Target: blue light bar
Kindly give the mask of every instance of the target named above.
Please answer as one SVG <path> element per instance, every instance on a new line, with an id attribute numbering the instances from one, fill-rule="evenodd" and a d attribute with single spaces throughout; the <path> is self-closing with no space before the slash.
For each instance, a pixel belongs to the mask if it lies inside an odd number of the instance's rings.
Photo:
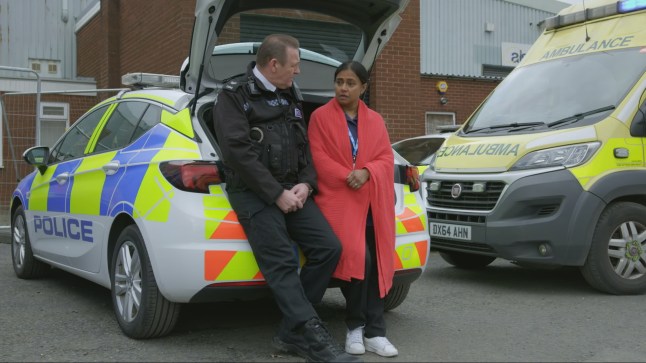
<path id="1" fill-rule="evenodd" d="M 646 0 L 620 0 L 617 4 L 617 11 L 620 13 L 624 13 L 636 11 L 646 9 Z"/>

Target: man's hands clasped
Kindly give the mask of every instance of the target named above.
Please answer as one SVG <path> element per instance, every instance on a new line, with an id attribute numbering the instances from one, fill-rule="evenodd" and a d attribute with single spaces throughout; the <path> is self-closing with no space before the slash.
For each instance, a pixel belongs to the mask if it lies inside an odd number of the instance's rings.
<path id="1" fill-rule="evenodd" d="M 281 209 L 282 212 L 286 214 L 301 209 L 307 200 L 309 193 L 310 188 L 308 184 L 304 183 L 297 184 L 289 190 L 284 190 L 283 192 L 276 201 L 277 206 Z"/>

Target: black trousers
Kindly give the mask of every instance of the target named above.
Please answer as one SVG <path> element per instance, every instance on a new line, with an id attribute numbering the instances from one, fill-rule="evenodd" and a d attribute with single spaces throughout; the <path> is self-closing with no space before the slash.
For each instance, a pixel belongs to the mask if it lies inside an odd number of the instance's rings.
<path id="1" fill-rule="evenodd" d="M 312 198 L 308 198 L 302 209 L 285 214 L 275 204 L 267 205 L 252 192 L 229 193 L 229 199 L 247 236 L 260 270 L 272 291 L 277 304 L 283 315 L 280 329 L 292 330 L 311 318 L 318 316 L 312 304 L 320 302 L 329 284 L 331 276 L 337 265 L 341 252 L 341 244 L 331 227 Z M 299 263 L 294 243 L 299 246 L 307 261 L 298 273 Z"/>
<path id="2" fill-rule="evenodd" d="M 365 326 L 364 331 L 365 337 L 369 338 L 386 335 L 386 329 L 384 317 L 384 299 L 380 298 L 378 276 L 378 262 L 376 255 L 375 235 L 373 226 L 367 226 L 366 233 L 365 276 L 364 280 L 354 280 L 344 283 L 341 290 L 346 300 L 346 324 L 349 330 L 355 329 L 361 326 Z"/>

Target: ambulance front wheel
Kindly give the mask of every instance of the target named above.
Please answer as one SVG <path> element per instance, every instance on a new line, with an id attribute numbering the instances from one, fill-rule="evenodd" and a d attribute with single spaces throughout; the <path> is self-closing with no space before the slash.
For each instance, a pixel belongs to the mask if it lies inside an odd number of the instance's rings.
<path id="1" fill-rule="evenodd" d="M 438 252 L 442 258 L 448 263 L 458 268 L 467 269 L 480 269 L 485 267 L 492 263 L 496 258 L 496 257 L 481 255 L 458 252 L 452 251 L 451 252 L 445 251 Z"/>
<path id="2" fill-rule="evenodd" d="M 131 338 L 142 339 L 158 337 L 168 334 L 174 327 L 178 319 L 180 308 L 179 304 L 168 301 L 159 291 L 141 233 L 135 225 L 128 225 L 120 234 L 115 245 L 111 263 L 111 294 L 116 318 L 123 332 Z"/>
<path id="3" fill-rule="evenodd" d="M 603 292 L 619 295 L 628 294 L 639 294 L 646 291 L 646 207 L 640 204 L 629 202 L 618 202 L 607 207 L 602 213 L 596 225 L 589 253 L 585 263 L 581 268 L 582 275 L 591 286 Z"/>
<path id="4" fill-rule="evenodd" d="M 38 260 L 34 257 L 29 236 L 23 206 L 18 206 L 12 217 L 11 229 L 12 231 L 12 243 L 11 247 L 12 255 L 12 259 L 14 271 L 17 277 L 23 279 L 31 279 L 40 277 L 46 274 L 50 270 L 50 266 Z"/>
<path id="5" fill-rule="evenodd" d="M 411 283 L 404 283 L 398 284 L 393 286 L 386 296 L 384 300 L 384 311 L 389 311 L 394 309 L 403 303 L 407 296 L 410 288 Z"/>

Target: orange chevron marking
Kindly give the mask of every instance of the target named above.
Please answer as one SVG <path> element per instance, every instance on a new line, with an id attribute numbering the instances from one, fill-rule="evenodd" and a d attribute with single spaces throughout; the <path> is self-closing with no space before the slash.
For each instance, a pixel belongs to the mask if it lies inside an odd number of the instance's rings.
<path id="1" fill-rule="evenodd" d="M 205 251 L 204 271 L 205 275 L 204 276 L 205 280 L 209 281 L 213 281 L 217 279 L 217 278 L 233 257 L 237 251 Z"/>
<path id="2" fill-rule="evenodd" d="M 236 223 L 220 223 L 211 236 L 210 239 L 247 239 L 246 235 L 242 227 L 239 223 L 237 216 L 234 211 L 230 211 L 223 220 L 228 221 Z"/>
<path id="3" fill-rule="evenodd" d="M 425 265 L 427 261 L 427 242 L 425 241 L 418 241 L 420 242 L 415 242 L 415 245 L 417 249 L 421 266 Z"/>
<path id="4" fill-rule="evenodd" d="M 418 216 L 418 218 L 413 218 L 405 220 L 401 220 L 402 223 L 408 232 L 416 232 L 425 230 L 421 220 Z M 406 210 L 411 212 L 412 216 L 416 216 L 416 214 L 408 209 L 407 207 Z M 408 214 L 406 212 L 402 214 Z"/>
<path id="5" fill-rule="evenodd" d="M 262 273 L 260 272 L 262 271 L 258 271 L 258 272 L 253 278 L 253 280 L 264 280 L 264 277 Z"/>
<path id="6" fill-rule="evenodd" d="M 394 257 L 394 270 L 404 269 L 400 258 L 397 252 L 395 250 Z"/>
<path id="7" fill-rule="evenodd" d="M 401 220 L 411 218 L 415 216 L 417 214 L 410 209 L 406 207 L 405 207 L 403 212 L 395 217 Z"/>

